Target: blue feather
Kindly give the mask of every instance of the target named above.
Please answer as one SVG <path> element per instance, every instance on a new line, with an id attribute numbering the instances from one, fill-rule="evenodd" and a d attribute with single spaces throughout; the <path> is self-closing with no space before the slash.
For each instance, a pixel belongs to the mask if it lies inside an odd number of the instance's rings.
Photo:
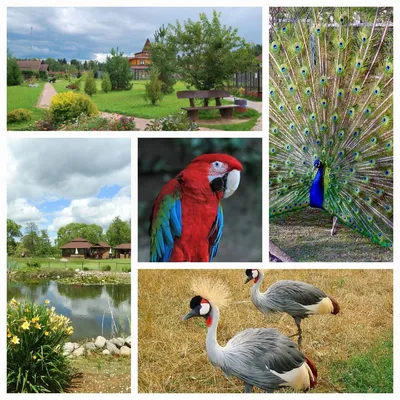
<path id="1" fill-rule="evenodd" d="M 310 206 L 316 208 L 323 208 L 324 196 L 324 186 L 323 171 L 323 167 L 320 167 L 317 172 L 310 189 Z"/>
<path id="2" fill-rule="evenodd" d="M 219 206 L 217 216 L 212 230 L 212 234 L 216 231 L 216 235 L 214 240 L 210 247 L 210 261 L 209 259 L 210 263 L 216 255 L 218 250 L 218 248 L 222 235 L 224 222 L 223 215 L 223 211 L 221 206 Z"/>

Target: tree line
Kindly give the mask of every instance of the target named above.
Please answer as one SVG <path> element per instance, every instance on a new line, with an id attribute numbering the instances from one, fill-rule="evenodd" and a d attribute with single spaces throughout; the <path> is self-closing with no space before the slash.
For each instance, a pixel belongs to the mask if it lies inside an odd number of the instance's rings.
<path id="1" fill-rule="evenodd" d="M 60 256 L 61 252 L 60 247 L 68 243 L 77 237 L 81 237 L 93 244 L 103 241 L 108 243 L 112 248 L 121 243 L 131 243 L 131 221 L 123 221 L 118 215 L 111 223 L 105 233 L 103 233 L 103 228 L 97 224 L 71 223 L 58 229 L 54 247 L 52 244 L 46 229 L 39 229 L 36 223 L 32 222 L 27 223 L 24 229 L 17 223 L 11 219 L 7 219 L 7 252 L 8 256 L 21 257 L 19 256 L 39 257 Z"/>

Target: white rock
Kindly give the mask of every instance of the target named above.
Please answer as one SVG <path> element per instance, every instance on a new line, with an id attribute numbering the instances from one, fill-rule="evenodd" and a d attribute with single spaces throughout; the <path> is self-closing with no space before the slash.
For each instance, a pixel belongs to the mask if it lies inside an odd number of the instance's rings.
<path id="1" fill-rule="evenodd" d="M 111 354 L 119 354 L 120 352 L 116 345 L 112 343 L 109 341 L 107 341 L 106 345 L 107 347 L 107 351 L 108 349 Z"/>
<path id="2" fill-rule="evenodd" d="M 110 353 L 110 351 L 106 349 L 102 351 L 102 354 L 105 355 L 109 355 Z"/>
<path id="3" fill-rule="evenodd" d="M 127 336 L 129 337 L 125 338 L 125 345 L 126 345 L 131 348 L 131 336 Z"/>
<path id="4" fill-rule="evenodd" d="M 120 350 L 120 354 L 123 356 L 130 356 L 131 354 L 131 350 L 130 348 L 126 346 L 122 346 Z"/>
<path id="5" fill-rule="evenodd" d="M 74 357 L 76 357 L 83 356 L 85 352 L 85 350 L 83 346 L 79 347 L 73 351 L 71 355 Z"/>
<path id="6" fill-rule="evenodd" d="M 121 348 L 124 344 L 125 343 L 124 339 L 120 338 L 113 338 L 108 341 L 114 344 L 119 348 Z"/>
<path id="7" fill-rule="evenodd" d="M 63 353 L 64 355 L 68 355 L 74 351 L 75 350 L 74 343 L 68 342 L 63 346 Z"/>
<path id="8" fill-rule="evenodd" d="M 96 347 L 95 343 L 91 342 L 87 342 L 85 345 L 85 348 L 89 350 L 96 350 L 97 347 Z"/>
<path id="9" fill-rule="evenodd" d="M 100 336 L 98 336 L 95 341 L 95 346 L 98 348 L 103 348 L 106 343 L 106 339 L 104 337 Z"/>

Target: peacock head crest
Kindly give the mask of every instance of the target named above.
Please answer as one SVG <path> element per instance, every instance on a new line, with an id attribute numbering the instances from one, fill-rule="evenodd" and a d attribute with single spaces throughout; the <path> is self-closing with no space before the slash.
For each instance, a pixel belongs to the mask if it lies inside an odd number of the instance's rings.
<path id="1" fill-rule="evenodd" d="M 314 162 L 314 168 L 318 169 L 323 168 L 324 165 L 323 164 L 319 159 L 316 159 Z"/>

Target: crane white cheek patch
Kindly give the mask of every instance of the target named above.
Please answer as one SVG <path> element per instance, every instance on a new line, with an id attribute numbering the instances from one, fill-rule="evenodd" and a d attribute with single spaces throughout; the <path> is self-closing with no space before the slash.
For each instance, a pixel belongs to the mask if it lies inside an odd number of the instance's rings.
<path id="1" fill-rule="evenodd" d="M 224 194 L 224 198 L 227 198 L 231 196 L 237 189 L 239 185 L 240 181 L 240 173 L 238 170 L 234 169 L 229 173 L 227 178 L 226 189 Z"/>
<path id="2" fill-rule="evenodd" d="M 210 310 L 210 304 L 205 302 L 203 303 L 201 303 L 200 311 L 200 315 L 204 315 L 203 316 L 208 314 Z"/>
<path id="3" fill-rule="evenodd" d="M 253 279 L 259 278 L 258 277 L 258 271 L 256 270 L 252 270 L 252 275 Z"/>

